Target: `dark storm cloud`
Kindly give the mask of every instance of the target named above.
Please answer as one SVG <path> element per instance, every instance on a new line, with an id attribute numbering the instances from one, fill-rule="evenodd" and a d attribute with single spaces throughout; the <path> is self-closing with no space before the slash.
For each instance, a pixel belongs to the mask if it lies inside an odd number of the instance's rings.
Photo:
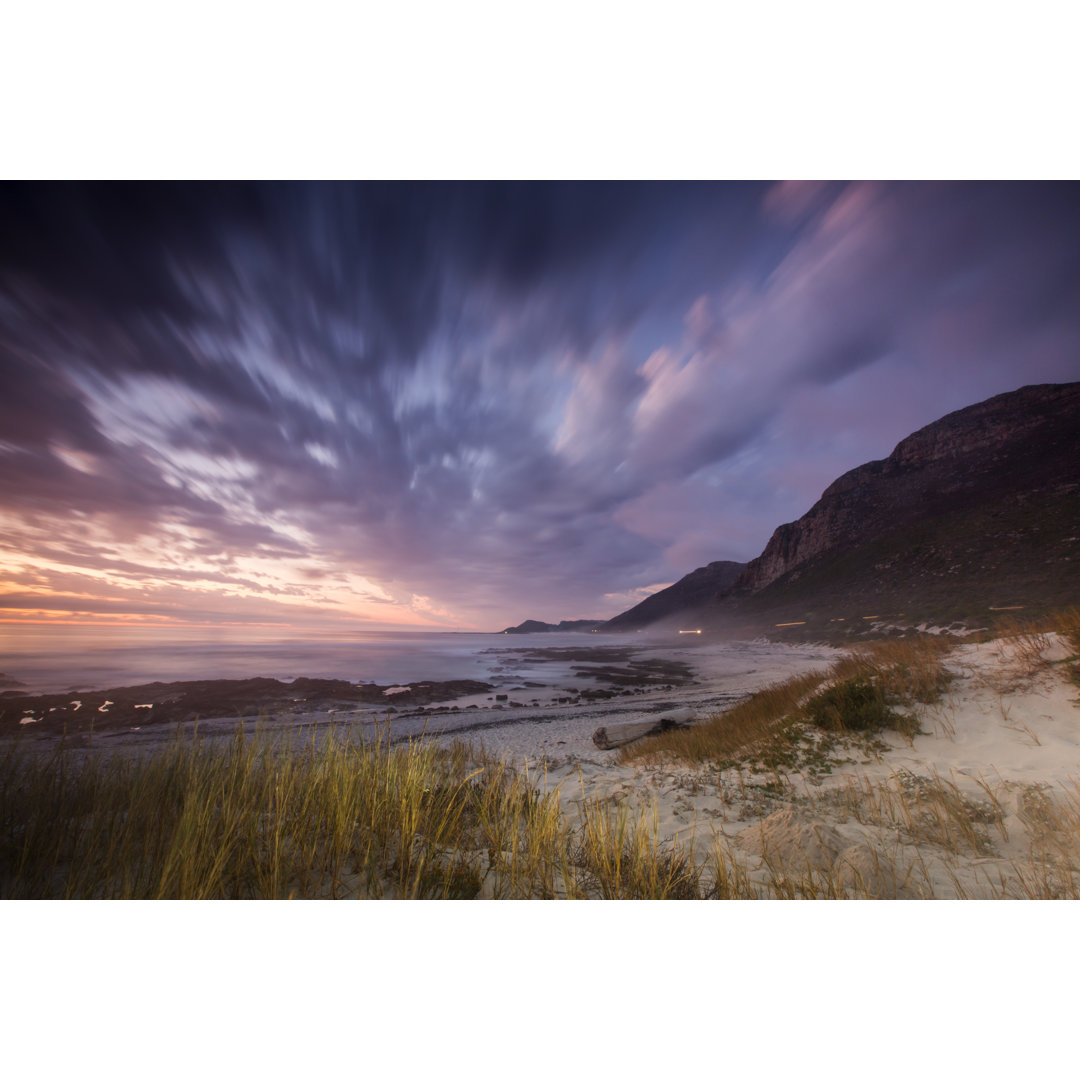
<path id="1" fill-rule="evenodd" d="M 462 295 L 486 287 L 497 298 L 521 299 L 575 282 L 577 289 L 558 298 L 560 317 L 546 325 L 552 337 L 571 336 L 576 344 L 611 331 L 613 322 L 632 322 L 643 301 L 691 287 L 695 263 L 715 266 L 746 256 L 762 186 L 599 184 L 96 184 L 6 184 L 0 196 L 7 240 L 1 258 L 5 269 L 29 278 L 84 311 L 113 313 L 128 327 L 161 317 L 182 328 L 235 318 L 246 299 L 276 302 L 269 308 L 283 333 L 302 348 L 308 331 L 318 332 L 320 345 L 362 368 L 367 361 L 411 361 L 441 321 L 463 330 Z M 362 336 L 365 346 L 331 332 L 334 318 Z"/>
<path id="2" fill-rule="evenodd" d="M 0 508 L 37 524 L 27 546 L 76 512 L 117 538 L 168 536 L 207 568 L 175 579 L 213 581 L 215 571 L 256 592 L 273 586 L 212 562 L 252 554 L 287 565 L 317 554 L 320 564 L 299 567 L 297 581 L 321 582 L 332 565 L 459 612 L 515 611 L 540 617 L 595 613 L 601 595 L 679 576 L 686 558 L 751 558 L 780 521 L 804 511 L 820 492 L 819 478 L 883 454 L 903 435 L 949 410 L 1028 382 L 1078 378 L 1080 252 L 1076 185 L 923 184 L 647 185 L 218 184 L 18 185 L 0 185 L 0 456 Z M 108 561 L 102 533 L 80 555 L 87 566 Z"/>

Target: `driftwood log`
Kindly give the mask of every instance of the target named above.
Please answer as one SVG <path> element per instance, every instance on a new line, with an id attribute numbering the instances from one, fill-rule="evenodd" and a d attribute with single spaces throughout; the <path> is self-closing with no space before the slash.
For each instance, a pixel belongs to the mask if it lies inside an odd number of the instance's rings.
<path id="1" fill-rule="evenodd" d="M 615 749 L 642 738 L 677 728 L 687 727 L 694 721 L 693 711 L 689 709 L 679 709 L 658 716 L 650 720 L 630 722 L 611 726 L 600 727 L 592 734 L 592 740 L 599 749 L 606 750 Z"/>

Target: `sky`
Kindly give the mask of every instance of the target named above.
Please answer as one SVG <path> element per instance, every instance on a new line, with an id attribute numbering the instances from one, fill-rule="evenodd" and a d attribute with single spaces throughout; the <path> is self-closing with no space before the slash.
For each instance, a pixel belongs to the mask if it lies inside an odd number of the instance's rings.
<path id="1" fill-rule="evenodd" d="M 399 184 L 86 183 L 0 183 L 0 621 L 37 624 L 495 630 L 527 619 L 609 618 L 708 561 L 753 559 L 779 524 L 799 518 L 844 471 L 888 454 L 902 437 L 948 412 L 1027 384 L 1080 380 L 1080 186 L 1072 184 L 818 182 Z"/>

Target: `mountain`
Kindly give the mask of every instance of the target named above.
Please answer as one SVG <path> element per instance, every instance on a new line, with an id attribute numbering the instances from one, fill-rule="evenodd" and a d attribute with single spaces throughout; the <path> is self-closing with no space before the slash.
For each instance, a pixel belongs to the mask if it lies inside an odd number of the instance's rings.
<path id="1" fill-rule="evenodd" d="M 589 632 L 603 624 L 602 620 L 563 620 L 556 624 L 545 623 L 535 620 L 526 620 L 517 626 L 504 629 L 501 633 L 506 634 L 521 634 L 567 632 Z"/>
<path id="2" fill-rule="evenodd" d="M 695 603 L 693 583 L 710 568 L 698 569 L 664 592 L 687 596 L 687 605 L 655 616 L 671 624 L 693 618 L 697 625 L 767 631 L 782 623 L 798 623 L 806 633 L 903 615 L 906 622 L 985 619 L 1000 609 L 1026 610 L 1080 604 L 1080 383 L 1031 385 L 954 412 L 906 437 L 886 459 L 865 464 L 838 478 L 802 518 L 777 528 L 762 554 L 747 565 L 725 592 Z M 608 622 L 607 627 L 623 628 L 621 621 L 644 608 L 640 605 Z"/>
<path id="3" fill-rule="evenodd" d="M 651 595 L 634 607 L 604 623 L 604 631 L 635 630 L 720 599 L 727 594 L 748 564 L 730 561 L 716 561 L 693 571 L 674 584 Z"/>

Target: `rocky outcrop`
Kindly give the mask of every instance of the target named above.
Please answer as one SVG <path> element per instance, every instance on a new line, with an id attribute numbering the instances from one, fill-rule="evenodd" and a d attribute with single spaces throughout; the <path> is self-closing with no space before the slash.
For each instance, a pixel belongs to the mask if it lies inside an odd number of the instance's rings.
<path id="1" fill-rule="evenodd" d="M 996 610 L 1080 604 L 1080 383 L 1032 385 L 951 413 L 902 440 L 887 458 L 862 465 L 836 479 L 802 518 L 778 527 L 763 552 L 723 587 L 709 590 L 712 567 L 739 564 L 709 564 L 605 624 L 604 629 L 633 629 L 663 621 L 670 625 L 692 618 L 695 626 L 757 634 L 781 625 L 817 637 L 872 619 L 877 612 L 902 613 L 918 622 L 920 612 L 935 622 L 986 616 Z"/>
<path id="2" fill-rule="evenodd" d="M 112 730 L 223 717 L 245 717 L 272 719 L 279 716 L 345 710 L 365 705 L 381 712 L 396 711 L 403 706 L 416 706 L 492 691 L 492 684 L 475 680 L 423 681 L 400 687 L 353 683 L 343 680 L 299 677 L 288 683 L 266 677 L 255 678 L 160 682 L 106 690 L 33 695 L 21 694 L 0 700 L 0 734 L 9 734 L 32 725 L 34 734 Z"/>
<path id="3" fill-rule="evenodd" d="M 1029 386 L 950 414 L 902 440 L 888 458 L 860 466 L 834 481 L 804 517 L 777 528 L 761 556 L 751 562 L 733 585 L 734 594 L 756 594 L 785 575 L 827 555 L 864 544 L 914 520 L 957 511 L 966 504 L 1000 501 L 1015 493 L 1057 487 L 1080 480 L 1080 383 Z"/>

